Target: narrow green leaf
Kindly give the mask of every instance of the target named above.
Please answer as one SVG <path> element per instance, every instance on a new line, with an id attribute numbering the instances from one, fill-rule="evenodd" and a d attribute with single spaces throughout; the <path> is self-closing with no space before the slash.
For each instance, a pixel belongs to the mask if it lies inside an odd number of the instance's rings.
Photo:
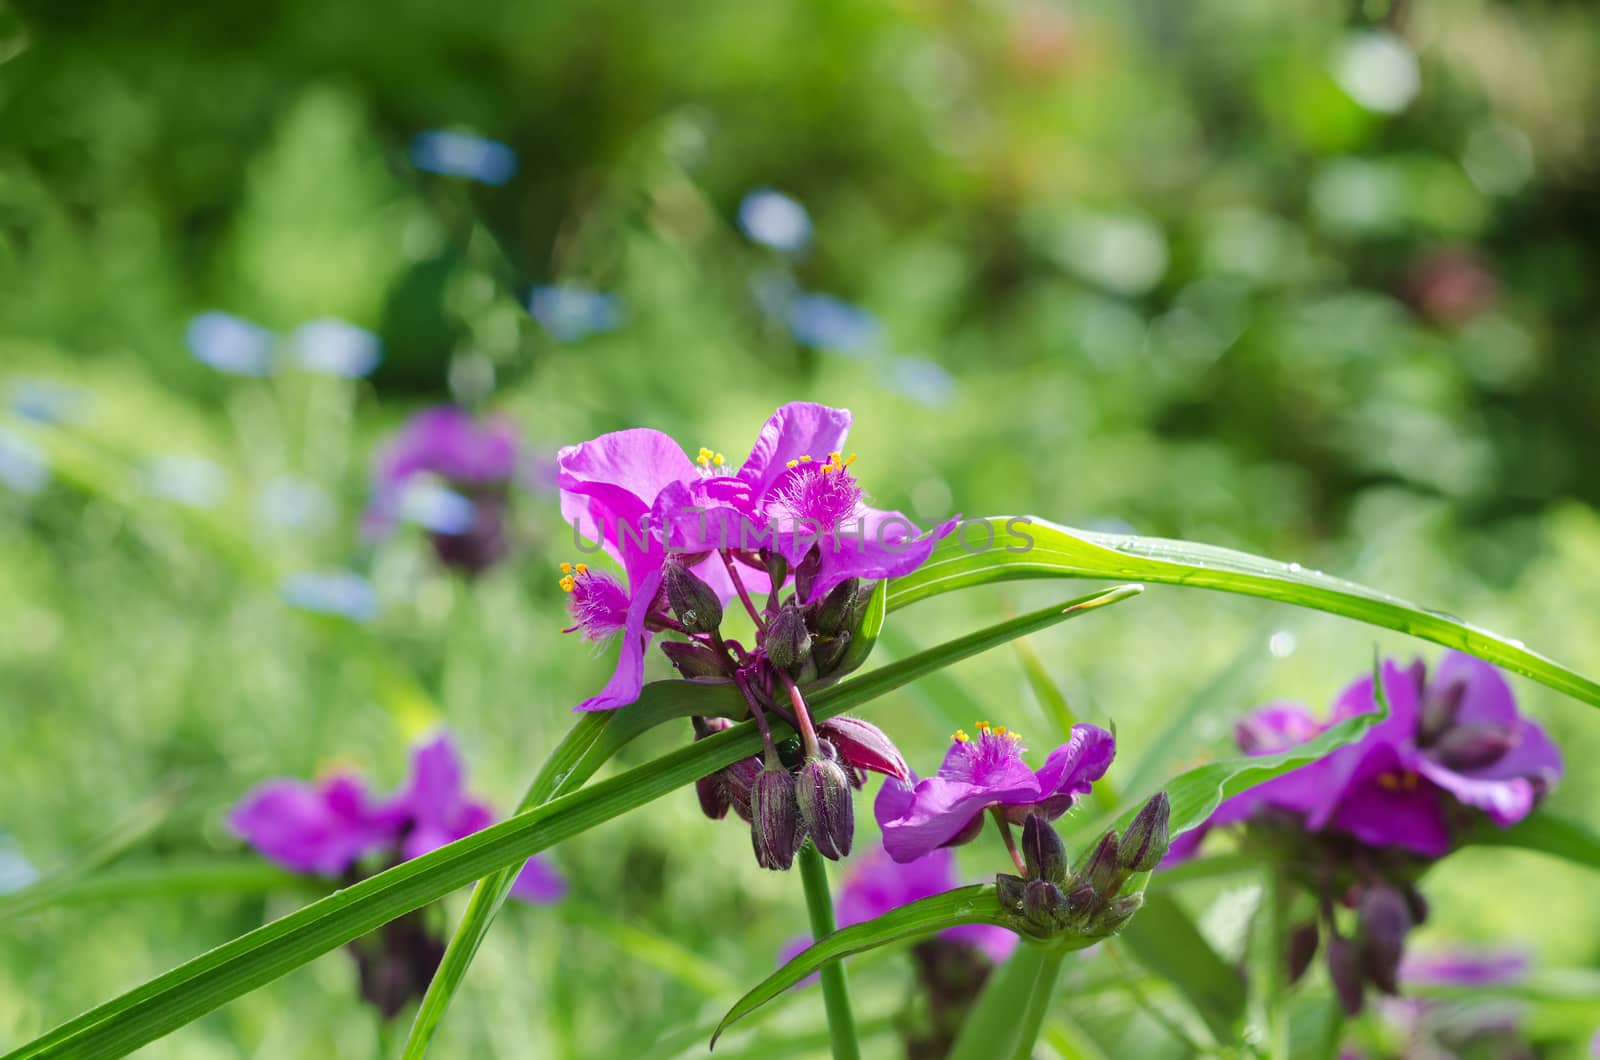
<path id="1" fill-rule="evenodd" d="M 1246 998 L 1245 985 L 1240 975 L 1213 950 L 1181 906 L 1167 894 L 1147 890 L 1144 904 L 1118 936 L 1141 963 L 1174 986 L 1198 1013 L 1219 1044 L 1238 1040 L 1235 1028 L 1244 1011 Z"/>
<path id="2" fill-rule="evenodd" d="M 742 997 L 729 1011 L 712 1035 L 711 1046 L 734 1023 L 831 962 L 909 937 L 922 936 L 962 924 L 987 924 L 1007 926 L 993 884 L 963 887 L 901 906 L 875 919 L 840 929 L 815 942 Z"/>
<path id="3" fill-rule="evenodd" d="M 592 905 L 571 900 L 560 903 L 559 910 L 565 919 L 597 934 L 640 964 L 654 967 L 708 998 L 724 997 L 738 986 L 723 969 L 662 934 L 648 930 L 622 920 Z"/>
<path id="4" fill-rule="evenodd" d="M 995 534 L 993 546 L 975 553 L 955 535 L 942 541 L 925 564 L 891 584 L 887 603 L 890 612 L 938 593 L 999 581 L 1042 578 L 1094 578 L 1184 585 L 1250 595 L 1320 610 L 1403 632 L 1472 654 L 1596 706 L 1600 706 L 1600 684 L 1526 648 L 1522 643 L 1470 624 L 1444 611 L 1425 608 L 1352 582 L 1240 552 L 1182 541 L 1098 533 L 1067 528 L 1029 517 L 993 517 L 987 520 Z"/>
<path id="5" fill-rule="evenodd" d="M 1012 645 L 1020 660 L 1026 680 L 1041 708 L 1056 726 L 1058 736 L 1064 739 L 1076 723 L 1076 719 L 1066 697 L 1052 678 L 1038 654 L 1026 640 L 1019 639 Z"/>
<path id="6" fill-rule="evenodd" d="M 1561 818 L 1541 808 L 1516 824 L 1503 829 L 1486 820 L 1471 831 L 1463 842 L 1473 845 L 1510 847 L 1539 852 L 1592 869 L 1600 869 L 1600 834 L 1587 825 Z"/>
<path id="7" fill-rule="evenodd" d="M 1010 957 L 991 974 L 976 1002 L 967 1015 L 960 1032 L 949 1053 L 948 1060 L 989 1060 L 996 1057 L 1010 1057 L 1019 1021 L 1047 959 L 1046 947 L 1023 940 L 1017 946 Z"/>
<path id="8" fill-rule="evenodd" d="M 572 792 L 358 883 L 222 945 L 79 1016 L 9 1054 L 11 1059 L 66 1055 L 87 1060 L 123 1055 L 395 918 L 587 830 L 758 751 L 761 743 L 752 723 L 746 722 L 580 791 Z M 1010 640 L 1138 594 L 1139 586 L 1125 586 L 1031 613 L 976 632 L 820 692 L 813 700 L 813 714 L 821 720 L 862 704 L 926 673 Z M 551 791 L 576 783 L 577 765 L 566 771 L 546 768 Z M 607 721 L 579 725 L 587 738 L 605 732 Z M 564 762 L 579 753 L 576 742 L 559 755 Z"/>

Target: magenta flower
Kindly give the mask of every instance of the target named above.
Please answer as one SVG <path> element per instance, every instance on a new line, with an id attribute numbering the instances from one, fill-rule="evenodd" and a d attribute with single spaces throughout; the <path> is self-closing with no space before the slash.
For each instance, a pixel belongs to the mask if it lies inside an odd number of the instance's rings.
<path id="1" fill-rule="evenodd" d="M 292 779 L 269 779 L 247 795 L 228 817 L 229 828 L 252 845 L 264 857 L 292 871 L 334 877 L 343 876 L 369 855 L 398 862 L 414 858 L 487 827 L 495 818 L 487 806 L 465 794 L 463 765 L 450 736 L 442 733 L 413 750 L 411 774 L 399 791 L 388 799 L 371 799 L 361 778 L 341 773 L 315 785 Z M 565 883 L 550 865 L 531 857 L 514 883 L 512 894 L 529 901 L 553 901 L 565 892 Z"/>
<path id="2" fill-rule="evenodd" d="M 1265 807 L 1299 816 L 1308 830 L 1340 833 L 1374 847 L 1398 848 L 1431 858 L 1449 852 L 1460 806 L 1479 810 L 1503 828 L 1523 819 L 1562 775 L 1561 753 L 1537 724 L 1519 716 L 1510 686 L 1495 667 L 1466 654 L 1449 652 L 1430 680 L 1420 659 L 1407 668 L 1387 659 L 1382 666 L 1383 689 L 1392 713 L 1355 744 L 1223 802 L 1204 829 L 1248 820 Z M 1298 744 L 1342 720 L 1377 710 L 1371 676 L 1353 682 L 1336 700 L 1326 725 L 1294 705 L 1275 705 L 1246 720 L 1237 730 L 1241 747 L 1250 754 L 1265 754 Z M 1175 843 L 1169 859 L 1186 857 L 1199 844 L 1204 828 Z"/>
<path id="3" fill-rule="evenodd" d="M 705 468 L 708 475 L 693 488 L 694 503 L 707 508 L 707 541 L 735 547 L 755 547 L 751 535 L 765 531 L 772 547 L 796 567 L 814 547 L 820 562 L 805 602 L 819 598 L 847 579 L 879 580 L 909 573 L 925 562 L 937 542 L 952 531 L 959 519 L 952 518 L 924 535 L 903 513 L 871 508 L 862 487 L 850 469 L 856 457 L 842 455 L 852 415 L 846 410 L 798 401 L 781 407 L 766 421 L 748 458 L 736 473 L 720 474 L 720 454 L 713 454 Z"/>
<path id="4" fill-rule="evenodd" d="M 684 541 L 683 531 L 695 521 L 687 481 L 699 478 L 694 464 L 670 437 L 650 429 L 630 429 L 562 449 L 557 458 L 562 515 L 584 539 L 600 543 L 601 549 L 624 566 L 626 586 L 608 574 L 591 571 L 584 565 L 563 565 L 562 587 L 570 593 L 575 626 L 591 639 L 601 640 L 622 633 L 618 666 L 602 692 L 579 703 L 578 710 L 604 710 L 625 706 L 637 699 L 643 684 L 644 656 L 655 627 L 650 623 L 660 595 L 667 543 Z M 725 601 L 734 595 L 730 581 L 713 558 L 701 561 L 696 574 L 716 588 Z"/>
<path id="5" fill-rule="evenodd" d="M 852 867 L 839 890 L 836 907 L 836 925 L 841 928 L 869 921 L 912 902 L 947 892 L 959 885 L 953 852 L 942 847 L 909 862 L 896 862 L 880 849 L 868 850 Z M 1017 945 L 1017 935 L 1006 928 L 983 924 L 953 926 L 940 932 L 941 938 L 974 946 L 996 964 L 1005 961 Z M 786 944 L 781 953 L 781 960 L 787 961 L 812 944 L 809 938 L 797 938 Z"/>
<path id="6" fill-rule="evenodd" d="M 1531 963 L 1529 955 L 1525 950 L 1517 948 L 1500 948 L 1489 950 L 1440 950 L 1423 954 L 1409 954 L 1401 961 L 1399 976 L 1403 982 L 1414 985 L 1480 987 L 1514 984 L 1527 978 Z"/>
<path id="7" fill-rule="evenodd" d="M 1023 744 L 1020 735 L 979 722 L 975 739 L 958 730 L 936 776 L 910 783 L 887 778 L 875 802 L 875 814 L 882 831 L 885 849 L 897 862 L 912 862 L 936 849 L 969 841 L 980 830 L 984 811 L 998 806 L 1011 823 L 1022 823 L 1031 812 L 1051 821 L 1061 816 L 1105 774 L 1115 754 L 1112 734 L 1093 725 L 1074 725 L 1068 742 L 1052 751 L 1041 769 L 1031 769 L 1022 758 Z"/>
<path id="8" fill-rule="evenodd" d="M 362 524 L 368 536 L 382 536 L 401 518 L 419 524 L 429 532 L 441 563 L 476 574 L 501 559 L 506 552 L 505 511 L 510 484 L 517 476 L 520 458 L 515 426 L 501 417 L 482 422 L 455 405 L 430 407 L 412 416 L 380 453 L 373 471 L 373 495 Z"/>

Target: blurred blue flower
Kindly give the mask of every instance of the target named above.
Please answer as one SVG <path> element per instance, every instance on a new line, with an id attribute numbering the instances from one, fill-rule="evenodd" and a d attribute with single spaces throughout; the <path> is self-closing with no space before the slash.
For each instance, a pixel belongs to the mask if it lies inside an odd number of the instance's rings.
<path id="1" fill-rule="evenodd" d="M 883 383 L 887 389 L 933 409 L 947 407 L 955 397 L 958 386 L 954 377 L 940 364 L 923 358 L 896 356 L 885 361 L 882 368 Z"/>
<path id="2" fill-rule="evenodd" d="M 264 486 L 257 500 L 257 516 L 264 525 L 274 530 L 310 530 L 322 528 L 331 522 L 334 509 L 333 503 L 326 491 L 316 484 L 307 480 L 289 477 L 283 477 L 271 481 Z"/>
<path id="3" fill-rule="evenodd" d="M 49 481 L 50 473 L 46 457 L 36 445 L 26 438 L 0 428 L 0 483 L 19 493 L 34 494 L 41 490 Z"/>
<path id="4" fill-rule="evenodd" d="M 375 334 L 365 329 L 336 318 L 320 318 L 301 325 L 293 334 L 292 343 L 296 360 L 301 367 L 309 371 L 349 378 L 362 378 L 370 374 L 381 361 L 381 342 Z"/>
<path id="5" fill-rule="evenodd" d="M 882 327 L 872 314 L 833 295 L 809 293 L 798 295 L 791 299 L 786 310 L 787 323 L 794 338 L 803 345 L 849 355 L 865 355 L 878 343 Z"/>
<path id="6" fill-rule="evenodd" d="M 436 482 L 417 477 L 406 484 L 400 497 L 399 512 L 402 518 L 434 533 L 453 535 L 465 534 L 472 529 L 475 519 L 475 509 L 472 501 L 463 495 Z"/>
<path id="7" fill-rule="evenodd" d="M 810 244 L 813 232 L 809 215 L 803 206 L 793 199 L 768 187 L 750 191 L 741 201 L 738 212 L 739 225 L 747 237 L 753 241 L 781 251 L 798 252 Z"/>
<path id="8" fill-rule="evenodd" d="M 311 612 L 342 617 L 358 622 L 370 622 L 378 612 L 378 598 L 375 590 L 367 579 L 351 570 L 325 573 L 305 572 L 287 576 L 279 583 L 279 593 L 282 599 L 291 606 Z"/>
<path id="9" fill-rule="evenodd" d="M 186 330 L 186 343 L 195 358 L 215 369 L 232 374 L 261 377 L 271 373 L 275 337 L 272 331 L 244 319 L 222 311 L 209 311 L 191 318 Z"/>
<path id="10" fill-rule="evenodd" d="M 8 406 L 11 412 L 20 418 L 43 424 L 78 422 L 83 417 L 87 394 L 82 389 L 45 379 L 22 377 L 14 377 L 8 385 Z"/>
<path id="11" fill-rule="evenodd" d="M 203 509 L 214 508 L 225 497 L 228 487 L 226 472 L 219 464 L 198 455 L 178 453 L 153 457 L 147 463 L 140 475 L 145 491 L 155 497 L 192 508 Z"/>
<path id="12" fill-rule="evenodd" d="M 561 285 L 539 285 L 532 289 L 529 305 L 530 313 L 556 340 L 566 342 L 578 341 L 592 334 L 617 329 L 626 317 L 626 307 L 620 297 L 581 287 Z"/>
<path id="13" fill-rule="evenodd" d="M 515 151 L 506 144 L 474 134 L 441 130 L 431 130 L 417 135 L 410 145 L 410 158 L 417 168 L 430 172 L 467 178 L 491 185 L 504 185 L 517 171 L 518 163 Z"/>
<path id="14" fill-rule="evenodd" d="M 786 322 L 789 304 L 798 292 L 798 284 L 791 272 L 785 267 L 759 269 L 752 273 L 747 284 L 749 292 L 761 310 L 769 317 Z"/>
<path id="15" fill-rule="evenodd" d="M 12 893 L 32 884 L 39 878 L 39 873 L 23 852 L 17 841 L 10 835 L 0 833 L 0 895 Z"/>

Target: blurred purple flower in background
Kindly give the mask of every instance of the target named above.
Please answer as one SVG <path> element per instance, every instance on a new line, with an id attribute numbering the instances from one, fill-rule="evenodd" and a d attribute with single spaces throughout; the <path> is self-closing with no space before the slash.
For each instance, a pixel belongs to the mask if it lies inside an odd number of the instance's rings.
<path id="1" fill-rule="evenodd" d="M 228 815 L 228 826 L 264 857 L 292 871 L 332 877 L 344 877 L 364 859 L 381 857 L 385 865 L 414 858 L 487 827 L 495 819 L 488 806 L 465 793 L 464 770 L 457 747 L 447 733 L 441 733 L 413 749 L 410 775 L 399 791 L 387 798 L 373 798 L 360 776 L 340 772 L 316 784 L 285 778 L 269 780 L 255 787 Z M 565 892 L 565 882 L 551 867 L 536 858 L 527 861 L 511 893 L 528 901 L 553 901 Z"/>
<path id="2" fill-rule="evenodd" d="M 0 483 L 19 494 L 34 494 L 43 489 L 50 479 L 50 469 L 44 453 L 29 439 L 0 427 Z"/>
<path id="3" fill-rule="evenodd" d="M 1061 816 L 1107 772 L 1116 751 L 1112 734 L 1093 725 L 1074 725 L 1068 742 L 1052 751 L 1040 769 L 1031 769 L 1022 758 L 1023 745 L 1020 735 L 979 722 L 975 739 L 958 730 L 936 776 L 910 783 L 887 778 L 875 802 L 875 814 L 883 833 L 884 847 L 897 862 L 911 862 L 939 848 L 970 841 L 982 827 L 984 811 L 999 806 L 1012 824 L 1024 821 L 1031 812 L 1051 821 Z"/>
<path id="4" fill-rule="evenodd" d="M 785 319 L 794 338 L 803 345 L 831 352 L 856 356 L 873 352 L 880 342 L 882 329 L 875 316 L 863 309 L 835 296 L 818 293 L 795 294 L 788 302 L 785 311 Z"/>
<path id="5" fill-rule="evenodd" d="M 270 330 L 235 315 L 215 310 L 199 314 L 189 321 L 186 331 L 186 342 L 193 356 L 202 363 L 225 373 L 257 377 L 269 375 L 273 366 L 273 353 L 276 337 Z"/>
<path id="6" fill-rule="evenodd" d="M 587 288 L 567 285 L 540 285 L 533 288 L 530 295 L 529 310 L 534 319 L 555 339 L 562 342 L 575 342 L 594 334 L 618 329 L 626 319 L 626 306 L 620 296 L 604 293 Z"/>
<path id="7" fill-rule="evenodd" d="M 1518 948 L 1497 948 L 1493 949 L 1440 949 L 1424 953 L 1408 954 L 1400 965 L 1400 979 L 1412 985 L 1477 987 L 1514 984 L 1525 979 L 1531 968 L 1531 958 L 1526 950 Z"/>
<path id="8" fill-rule="evenodd" d="M 278 587 L 280 597 L 291 606 L 314 613 L 341 617 L 358 622 L 370 622 L 378 614 L 379 602 L 375 589 L 366 578 L 352 571 L 304 572 L 288 575 L 281 580 Z"/>
<path id="9" fill-rule="evenodd" d="M 959 885 L 953 851 L 942 847 L 909 862 L 897 862 L 882 849 L 875 847 L 868 849 L 847 874 L 837 901 L 838 924 L 842 927 L 870 920 L 915 901 L 947 892 Z M 975 946 L 997 964 L 1007 959 L 1016 946 L 1018 936 L 1006 928 L 983 924 L 953 926 L 939 933 L 941 938 Z"/>
<path id="10" fill-rule="evenodd" d="M 813 233 L 809 215 L 802 205 L 788 196 L 769 188 L 759 188 L 746 194 L 739 205 L 738 214 L 739 226 L 748 238 L 755 242 L 777 250 L 794 253 L 805 249 L 811 241 Z"/>
<path id="11" fill-rule="evenodd" d="M 517 476 L 521 455 L 514 425 L 501 417 L 482 421 L 457 406 L 444 405 L 417 412 L 381 450 L 374 468 L 373 495 L 363 520 L 364 532 L 373 537 L 388 533 L 398 519 L 413 522 L 428 531 L 437 557 L 444 565 L 471 574 L 480 573 L 505 556 L 508 546 L 505 522 L 510 486 Z"/>
<path id="12" fill-rule="evenodd" d="M 409 154 L 412 162 L 418 169 L 444 175 L 461 177 L 492 185 L 503 185 L 515 175 L 518 165 L 516 152 L 506 144 L 474 134 L 447 130 L 432 130 L 418 134 L 412 141 Z"/>
<path id="13" fill-rule="evenodd" d="M 375 370 L 381 360 L 381 342 L 374 333 L 345 321 L 333 318 L 320 318 L 300 325 L 291 336 L 291 346 L 296 361 L 304 370 L 348 378 L 363 378 Z"/>

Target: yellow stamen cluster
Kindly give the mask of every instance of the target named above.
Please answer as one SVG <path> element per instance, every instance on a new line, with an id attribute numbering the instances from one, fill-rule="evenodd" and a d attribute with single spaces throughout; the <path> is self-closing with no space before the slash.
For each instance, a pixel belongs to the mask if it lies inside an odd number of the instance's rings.
<path id="1" fill-rule="evenodd" d="M 988 721 L 982 720 L 975 723 L 975 728 L 981 736 L 1004 737 L 1014 741 L 1021 742 L 1021 734 L 1009 730 L 1004 726 L 992 727 Z M 958 729 L 952 736 L 953 742 L 964 743 L 970 742 L 971 738 L 964 729 Z"/>
<path id="2" fill-rule="evenodd" d="M 837 451 L 829 453 L 827 461 L 821 464 L 819 469 L 822 473 L 826 473 L 842 471 L 856 460 L 856 454 L 851 454 L 845 458 Z M 813 462 L 813 456 L 803 456 L 795 460 L 791 460 L 786 463 L 786 467 L 794 468 L 803 463 Z"/>
<path id="3" fill-rule="evenodd" d="M 723 453 L 717 452 L 705 447 L 701 447 L 695 462 L 703 469 L 709 470 L 714 467 L 720 469 L 726 465 L 726 459 Z"/>
<path id="4" fill-rule="evenodd" d="M 583 563 L 575 564 L 564 562 L 559 565 L 564 576 L 558 582 L 564 592 L 572 593 L 576 585 L 576 576 L 586 574 L 589 568 L 587 564 Z"/>
<path id="5" fill-rule="evenodd" d="M 1390 791 L 1411 791 L 1416 789 L 1419 783 L 1419 777 L 1416 773 L 1408 771 L 1399 772 L 1391 771 L 1379 775 L 1377 779 L 1380 786 Z"/>

